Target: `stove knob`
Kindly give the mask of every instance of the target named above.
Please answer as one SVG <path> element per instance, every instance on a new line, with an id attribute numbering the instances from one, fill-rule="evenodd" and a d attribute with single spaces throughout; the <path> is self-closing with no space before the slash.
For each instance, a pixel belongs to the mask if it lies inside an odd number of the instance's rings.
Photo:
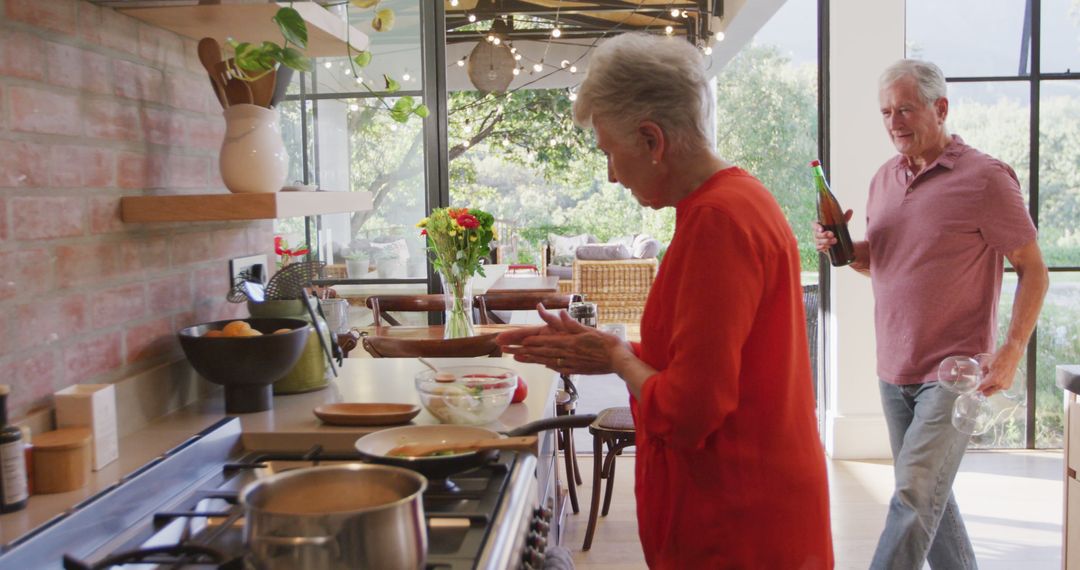
<path id="1" fill-rule="evenodd" d="M 538 519 L 533 521 L 532 529 L 541 535 L 547 535 L 550 529 L 550 523 L 542 519 Z"/>
<path id="2" fill-rule="evenodd" d="M 544 556 L 538 551 L 531 547 L 529 547 L 523 555 L 523 563 L 526 568 L 539 568 L 543 565 Z"/>
<path id="3" fill-rule="evenodd" d="M 529 533 L 525 543 L 539 552 L 543 552 L 545 550 L 547 541 L 546 537 L 535 533 Z"/>

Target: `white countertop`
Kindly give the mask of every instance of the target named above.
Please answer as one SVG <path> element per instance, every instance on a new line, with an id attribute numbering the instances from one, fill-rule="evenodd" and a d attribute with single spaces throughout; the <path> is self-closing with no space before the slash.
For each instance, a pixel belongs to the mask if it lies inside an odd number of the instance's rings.
<path id="1" fill-rule="evenodd" d="M 341 427 L 325 425 L 311 412 L 317 405 L 336 402 L 369 402 L 420 403 L 413 382 L 414 375 L 424 368 L 416 359 L 387 359 L 349 358 L 339 370 L 339 377 L 327 388 L 307 393 L 275 397 L 273 410 L 240 415 L 245 447 L 264 449 L 305 449 L 317 440 L 329 451 L 353 450 L 353 442 L 361 435 L 380 428 L 376 427 Z M 223 396 L 219 390 L 215 395 L 163 417 L 146 428 L 121 439 L 119 460 L 92 474 L 87 487 L 67 493 L 31 496 L 27 508 L 17 512 L 0 515 L 0 543 L 7 544 L 85 499 L 105 489 L 161 454 L 225 417 Z M 475 361 L 515 369 L 528 385 L 529 391 L 524 403 L 511 405 L 498 420 L 486 427 L 502 431 L 552 415 L 557 374 L 539 365 L 518 363 L 508 357 L 496 359 L 431 359 L 438 367 Z M 413 420 L 412 424 L 438 424 L 437 420 L 424 410 Z"/>

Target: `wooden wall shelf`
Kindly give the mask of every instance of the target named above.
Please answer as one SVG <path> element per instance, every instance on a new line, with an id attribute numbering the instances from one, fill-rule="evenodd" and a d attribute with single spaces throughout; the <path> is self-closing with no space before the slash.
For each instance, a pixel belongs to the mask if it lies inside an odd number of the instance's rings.
<path id="1" fill-rule="evenodd" d="M 185 222 L 272 219 L 345 212 L 372 210 L 373 202 L 370 192 L 277 192 L 275 193 L 180 195 L 158 196 L 133 196 L 121 198 L 121 219 L 127 223 L 160 222 Z"/>
<path id="2" fill-rule="evenodd" d="M 119 8 L 120 12 L 158 27 L 195 39 L 212 36 L 224 47 L 226 39 L 231 38 L 239 42 L 261 43 L 264 39 L 281 44 L 283 39 L 280 31 L 272 19 L 279 7 L 288 6 L 288 3 L 267 3 L 263 4 L 232 4 L 131 8 Z M 304 53 L 309 57 L 347 57 L 346 40 L 346 26 L 343 20 L 314 2 L 296 2 L 293 6 L 308 24 L 308 46 Z M 348 33 L 349 40 L 354 50 L 367 50 L 369 42 L 368 37 L 353 26 Z"/>

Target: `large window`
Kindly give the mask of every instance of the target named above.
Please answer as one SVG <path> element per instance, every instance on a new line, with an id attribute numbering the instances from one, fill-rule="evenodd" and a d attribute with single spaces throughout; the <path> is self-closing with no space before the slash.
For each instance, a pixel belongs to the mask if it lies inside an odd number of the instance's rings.
<path id="1" fill-rule="evenodd" d="M 361 69 L 351 64 L 347 55 L 314 59 L 312 72 L 296 75 L 282 110 L 283 135 L 291 154 L 290 180 L 315 185 L 322 191 L 370 193 L 375 207 L 368 211 L 330 214 L 277 221 L 276 231 L 292 244 L 308 243 L 333 269 L 331 276 L 348 279 L 368 292 L 390 289 L 400 292 L 427 292 L 427 275 L 424 243 L 414 225 L 427 211 L 429 198 L 425 172 L 426 153 L 436 149 L 425 149 L 424 122 L 415 117 L 403 124 L 393 121 L 386 107 L 406 95 L 420 100 L 425 92 L 421 0 L 383 0 L 381 6 L 395 10 L 395 24 L 390 32 L 376 33 L 370 29 L 371 11 L 349 10 L 348 16 L 354 28 L 368 32 L 371 40 L 372 64 Z M 384 73 L 398 81 L 401 89 L 391 94 L 386 92 Z M 344 18 L 347 6 L 335 6 Z"/>
<path id="2" fill-rule="evenodd" d="M 950 129 L 971 144 L 1013 166 L 1039 230 L 1039 243 L 1051 271 L 1051 286 L 1022 370 L 1027 398 L 1024 411 L 973 442 L 978 447 L 1061 447 L 1063 426 L 1062 393 L 1055 385 L 1055 365 L 1080 362 L 1080 237 L 1076 222 L 1080 217 L 1080 77 L 1080 25 L 1080 0 L 967 0 L 941 3 L 933 0 L 907 0 L 908 56 L 931 60 L 941 66 L 949 81 Z M 1017 275 L 1009 272 L 1003 285 L 999 314 L 999 339 L 1003 336 L 1010 320 Z"/>

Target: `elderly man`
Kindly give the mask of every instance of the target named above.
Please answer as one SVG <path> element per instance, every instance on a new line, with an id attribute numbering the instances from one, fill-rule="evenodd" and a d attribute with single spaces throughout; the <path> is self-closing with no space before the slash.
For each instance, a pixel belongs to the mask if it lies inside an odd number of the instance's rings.
<path id="1" fill-rule="evenodd" d="M 870 277 L 874 293 L 879 386 L 894 459 L 895 489 L 871 569 L 920 569 L 927 559 L 933 569 L 975 569 L 974 553 L 951 489 L 969 438 L 949 422 L 955 394 L 934 383 L 938 363 L 946 356 L 993 352 L 980 390 L 986 395 L 1009 388 L 1041 307 L 1049 279 L 1015 173 L 1009 166 L 965 144 L 959 136 L 950 135 L 945 125 L 949 107 L 944 76 L 936 64 L 903 59 L 885 70 L 879 82 L 880 108 L 885 129 L 899 154 L 880 167 L 869 185 L 866 241 L 856 243 L 856 260 L 850 267 Z M 1019 275 L 1008 333 L 1002 345 L 994 351 L 997 308 L 1005 258 Z M 815 224 L 816 249 L 823 252 L 836 241 L 834 235 Z"/>

